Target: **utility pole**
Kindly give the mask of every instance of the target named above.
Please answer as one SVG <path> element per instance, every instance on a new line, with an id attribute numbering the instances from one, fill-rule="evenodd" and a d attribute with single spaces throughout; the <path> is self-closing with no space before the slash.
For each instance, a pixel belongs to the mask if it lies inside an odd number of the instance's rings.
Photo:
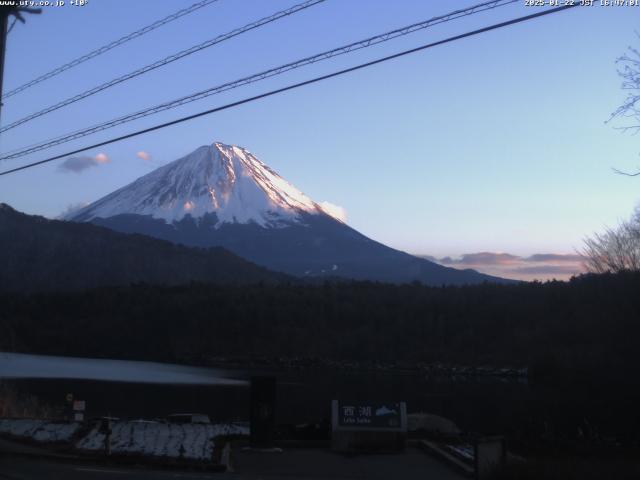
<path id="1" fill-rule="evenodd" d="M 41 14 L 41 9 L 28 8 L 15 5 L 4 5 L 0 7 L 0 123 L 1 121 L 1 115 L 3 88 L 4 68 L 5 58 L 6 42 L 8 31 L 8 23 L 9 17 L 13 15 L 15 20 L 25 24 L 25 20 L 21 13 Z"/>
<path id="2" fill-rule="evenodd" d="M 1 114 L 2 102 L 1 98 L 3 93 L 3 83 L 4 69 L 5 57 L 6 39 L 8 31 L 8 18 L 16 7 L 3 6 L 0 12 L 0 123 L 1 121 Z"/>

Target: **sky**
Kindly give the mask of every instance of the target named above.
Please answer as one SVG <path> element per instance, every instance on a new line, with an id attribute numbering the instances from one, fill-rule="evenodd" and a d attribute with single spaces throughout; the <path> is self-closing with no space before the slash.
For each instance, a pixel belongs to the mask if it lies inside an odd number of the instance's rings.
<path id="1" fill-rule="evenodd" d="M 351 227 L 394 248 L 429 257 L 447 265 L 524 278 L 566 278 L 581 268 L 574 255 L 585 237 L 628 217 L 639 200 L 640 180 L 614 174 L 611 169 L 633 170 L 640 165 L 640 137 L 620 131 L 623 121 L 604 123 L 625 98 L 614 62 L 632 45 L 639 46 L 640 7 L 580 7 L 433 48 L 363 70 L 77 155 L 0 178 L 0 200 L 26 213 L 55 217 L 71 207 L 91 202 L 160 166 L 214 141 L 243 146 L 316 201 L 330 203 L 342 209 Z M 479 3 L 475 1 L 415 0 L 330 0 L 197 53 L 40 118 L 0 134 L 0 152 L 5 152 L 361 39 Z M 4 101 L 1 116 L 2 126 L 142 66 L 295 4 L 295 0 L 220 0 Z M 5 92 L 75 58 L 195 2 L 191 0 L 89 0 L 84 6 L 44 7 L 41 15 L 28 15 L 26 25 L 17 23 L 8 36 L 4 80 Z M 19 159 L 1 161 L 3 170 L 320 75 L 549 7 L 525 7 L 524 1 L 429 28 L 411 35 L 244 87 Z"/>

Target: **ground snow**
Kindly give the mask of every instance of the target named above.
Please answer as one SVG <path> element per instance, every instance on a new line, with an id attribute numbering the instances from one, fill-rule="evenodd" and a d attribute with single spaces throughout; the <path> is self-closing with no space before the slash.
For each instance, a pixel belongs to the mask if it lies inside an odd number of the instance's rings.
<path id="1" fill-rule="evenodd" d="M 0 433 L 3 433 L 18 437 L 27 437 L 39 442 L 45 443 L 56 442 L 69 442 L 80 427 L 80 423 L 51 423 L 43 420 L 23 419 L 0 419 Z"/>
<path id="2" fill-rule="evenodd" d="M 124 421 L 116 421 L 112 423 L 111 448 L 113 454 L 126 454 L 211 461 L 214 447 L 214 439 L 219 436 L 234 435 L 249 436 L 249 426 L 230 424 L 173 424 L 158 422 Z M 70 442 L 81 427 L 81 423 L 53 423 L 42 420 L 26 419 L 0 419 L 0 434 L 8 434 L 15 437 L 22 437 L 44 443 L 61 442 Z M 99 427 L 95 426 L 75 444 L 76 449 L 88 452 L 102 452 L 104 448 L 105 435 L 98 431 Z"/>
<path id="3" fill-rule="evenodd" d="M 177 424 L 117 421 L 112 424 L 111 449 L 113 454 L 137 454 L 147 456 L 178 458 L 197 460 L 211 460 L 213 452 L 215 437 L 226 435 L 249 435 L 248 427 L 230 424 Z M 76 444 L 76 449 L 88 451 L 102 451 L 104 447 L 105 434 L 100 434 L 96 426 Z"/>
<path id="4" fill-rule="evenodd" d="M 447 449 L 448 448 L 453 452 L 454 452 L 464 459 L 473 461 L 475 457 L 475 452 L 473 446 L 466 444 L 461 445 L 447 445 Z"/>

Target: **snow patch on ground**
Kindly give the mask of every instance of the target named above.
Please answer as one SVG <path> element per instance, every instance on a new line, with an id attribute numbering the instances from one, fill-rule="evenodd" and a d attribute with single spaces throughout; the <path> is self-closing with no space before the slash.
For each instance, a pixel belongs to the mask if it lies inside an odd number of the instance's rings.
<path id="1" fill-rule="evenodd" d="M 215 444 L 214 439 L 221 436 L 248 436 L 250 431 L 248 426 L 243 424 L 175 424 L 160 422 L 128 421 L 116 421 L 112 423 L 111 448 L 112 454 L 138 455 L 150 457 L 169 458 L 203 461 L 211 461 Z M 81 427 L 81 423 L 58 423 L 32 419 L 0 419 L 0 433 L 43 443 L 66 442 L 70 444 Z M 90 453 L 104 451 L 105 435 L 99 432 L 99 426 L 97 425 L 75 443 L 75 449 Z"/>
<path id="2" fill-rule="evenodd" d="M 467 461 L 473 461 L 475 457 L 474 449 L 472 445 L 466 444 L 461 444 L 457 445 L 446 445 L 446 447 L 460 458 Z"/>
<path id="3" fill-rule="evenodd" d="M 0 434 L 7 434 L 12 436 L 29 438 L 38 442 L 46 443 L 61 442 L 69 442 L 79 429 L 80 423 L 53 423 L 42 420 L 26 419 L 0 419 Z"/>
<path id="4" fill-rule="evenodd" d="M 117 421 L 112 424 L 111 447 L 113 454 L 135 454 L 147 456 L 191 459 L 209 461 L 212 457 L 214 446 L 213 438 L 228 435 L 236 435 L 249 436 L 249 427 L 232 424 L 181 424 Z M 97 425 L 75 445 L 78 450 L 89 451 L 102 451 L 104 447 L 105 435 L 100 433 Z"/>

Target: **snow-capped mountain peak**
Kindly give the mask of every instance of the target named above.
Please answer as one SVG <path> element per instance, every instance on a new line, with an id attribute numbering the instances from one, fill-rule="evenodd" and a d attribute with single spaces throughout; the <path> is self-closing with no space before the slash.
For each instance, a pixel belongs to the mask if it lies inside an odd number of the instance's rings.
<path id="1" fill-rule="evenodd" d="M 197 149 L 191 153 L 144 176 L 128 185 L 65 217 L 70 221 L 88 222 L 120 232 L 141 234 L 183 245 L 203 248 L 222 247 L 249 261 L 272 270 L 297 276 L 312 277 L 324 276 L 403 283 L 418 280 L 432 285 L 476 283 L 484 281 L 500 280 L 471 271 L 454 270 L 388 247 L 365 236 L 339 220 L 339 208 L 328 203 L 318 204 L 285 180 L 245 149 L 219 143 Z"/>
<path id="2" fill-rule="evenodd" d="M 275 172 L 244 148 L 216 142 L 211 145 L 199 147 L 195 151 L 144 176 L 124 187 L 70 215 L 70 219 L 87 221 L 96 218 L 106 218 L 121 214 L 148 215 L 169 222 L 178 221 L 188 214 L 197 219 L 208 213 L 216 213 L 220 225 L 224 223 L 247 223 L 254 222 L 262 226 L 275 226 L 284 221 L 298 221 L 301 213 L 332 215 Z"/>

